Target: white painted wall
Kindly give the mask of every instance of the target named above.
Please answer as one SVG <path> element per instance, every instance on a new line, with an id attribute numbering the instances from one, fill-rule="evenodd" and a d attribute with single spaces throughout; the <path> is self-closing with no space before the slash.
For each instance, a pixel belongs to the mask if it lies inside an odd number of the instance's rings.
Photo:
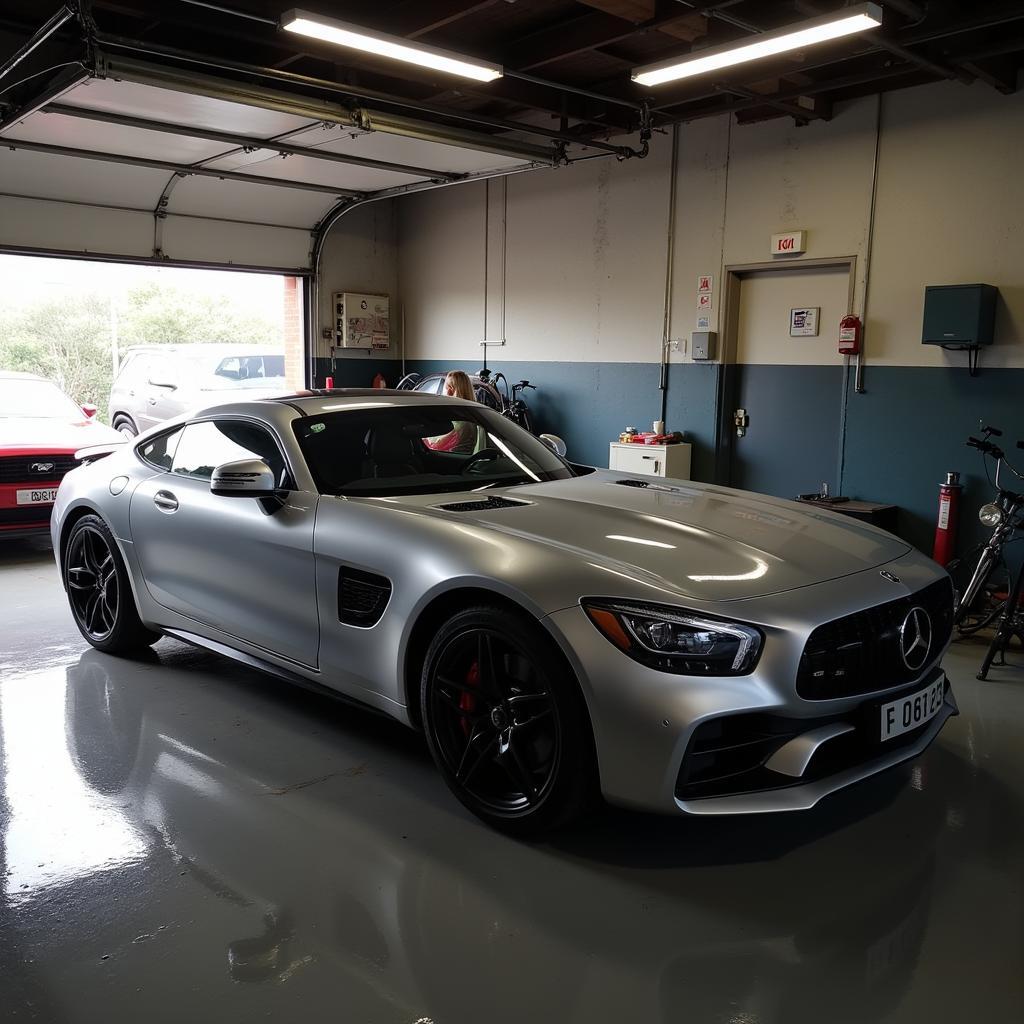
<path id="1" fill-rule="evenodd" d="M 397 302 L 398 284 L 398 263 L 396 249 L 396 223 L 393 201 L 383 201 L 356 208 L 338 220 L 328 235 L 321 261 L 318 327 L 332 324 L 332 292 L 348 291 L 391 296 L 392 346 L 390 352 L 373 352 L 374 357 L 399 357 L 401 349 L 401 318 Z M 368 359 L 368 352 L 363 349 L 350 352 L 339 351 L 339 357 Z M 318 355 L 325 357 L 330 355 L 328 347 L 331 343 L 319 335 Z"/>
<path id="2" fill-rule="evenodd" d="M 984 365 L 1024 366 L 1024 206 L 1019 187 L 1019 152 L 1024 150 L 1024 93 L 1006 97 L 981 84 L 941 83 L 884 95 L 880 135 L 876 135 L 878 100 L 873 97 L 838 106 L 834 120 L 797 128 L 786 118 L 741 128 L 720 117 L 681 127 L 671 337 L 687 337 L 696 326 L 696 275 L 715 274 L 712 328 L 718 327 L 723 267 L 767 262 L 771 233 L 798 228 L 808 230 L 809 248 L 802 260 L 854 256 L 857 260 L 854 309 L 862 312 L 867 292 L 867 363 L 961 366 L 963 356 L 919 344 L 924 285 L 983 281 L 1001 288 L 996 347 L 983 357 Z M 397 201 L 398 280 L 407 323 L 407 357 L 475 360 L 485 333 L 494 338 L 504 297 L 505 360 L 658 361 L 662 336 L 671 140 L 659 134 L 647 161 L 602 161 L 510 178 L 505 184 L 458 186 Z M 870 286 L 866 288 L 872 174 L 877 137 L 879 165 Z M 791 363 L 789 348 L 759 349 L 759 359 Z M 813 361 L 842 361 L 832 346 Z M 495 238 L 508 240 L 496 251 Z"/>

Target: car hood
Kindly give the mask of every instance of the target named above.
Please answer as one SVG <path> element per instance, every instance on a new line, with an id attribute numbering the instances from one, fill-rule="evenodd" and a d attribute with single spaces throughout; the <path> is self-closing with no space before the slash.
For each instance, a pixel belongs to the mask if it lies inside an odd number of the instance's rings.
<path id="1" fill-rule="evenodd" d="M 83 447 L 124 440 L 119 433 L 106 425 L 91 419 L 78 422 L 41 418 L 0 418 L 0 451 L 12 448 L 43 451 L 60 449 L 73 451 Z"/>
<path id="2" fill-rule="evenodd" d="M 844 516 L 761 495 L 701 484 L 631 486 L 620 483 L 631 478 L 623 474 L 599 471 L 582 478 L 475 493 L 406 499 L 432 512 L 561 549 L 594 566 L 703 601 L 721 601 L 759 597 L 835 579 L 884 564 L 906 553 L 910 546 L 894 536 Z M 436 506 L 489 496 L 530 502 L 527 506 L 467 512 L 437 510 Z M 613 579 L 607 589 L 615 591 Z"/>

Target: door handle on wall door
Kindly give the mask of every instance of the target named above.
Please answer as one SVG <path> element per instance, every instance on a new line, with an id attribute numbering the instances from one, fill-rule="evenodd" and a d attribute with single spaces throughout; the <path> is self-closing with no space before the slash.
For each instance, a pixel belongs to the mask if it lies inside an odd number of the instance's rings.
<path id="1" fill-rule="evenodd" d="M 164 490 L 160 490 L 154 495 L 153 502 L 159 510 L 165 513 L 170 514 L 176 511 L 179 506 L 178 500 L 171 492 Z"/>

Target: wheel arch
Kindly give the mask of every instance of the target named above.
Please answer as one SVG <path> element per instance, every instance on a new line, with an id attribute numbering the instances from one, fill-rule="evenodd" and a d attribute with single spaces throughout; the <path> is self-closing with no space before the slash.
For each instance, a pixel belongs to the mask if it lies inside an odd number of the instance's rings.
<path id="1" fill-rule="evenodd" d="M 419 691 L 423 662 L 432 638 L 443 623 L 460 611 L 482 605 L 497 607 L 523 616 L 543 630 L 552 640 L 572 674 L 586 711 L 593 743 L 589 704 L 584 687 L 581 683 L 579 662 L 571 653 L 564 638 L 552 628 L 550 621 L 530 610 L 526 604 L 498 591 L 475 585 L 466 584 L 454 587 L 434 596 L 419 612 L 409 632 L 402 659 L 402 690 L 410 724 L 418 730 L 422 729 Z"/>
<path id="2" fill-rule="evenodd" d="M 82 503 L 69 510 L 62 521 L 57 554 L 59 573 L 62 585 L 66 589 L 64 570 L 68 544 L 73 529 L 76 523 L 88 515 L 95 515 L 104 518 L 100 510 L 91 505 Z"/>

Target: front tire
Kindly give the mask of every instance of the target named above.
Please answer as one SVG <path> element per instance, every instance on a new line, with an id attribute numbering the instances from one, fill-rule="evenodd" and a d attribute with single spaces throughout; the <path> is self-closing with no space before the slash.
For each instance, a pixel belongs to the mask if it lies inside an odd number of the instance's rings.
<path id="1" fill-rule="evenodd" d="M 457 798 L 476 816 L 501 831 L 526 838 L 550 831 L 582 816 L 595 796 L 597 774 L 589 723 L 583 698 L 569 665 L 550 637 L 526 616 L 487 606 L 461 611 L 442 626 L 428 649 L 421 678 L 421 712 L 428 745 L 437 767 Z"/>
<path id="2" fill-rule="evenodd" d="M 70 606 L 76 625 L 83 636 L 94 648 L 108 653 L 121 654 L 136 652 L 150 646 L 160 638 L 160 634 L 149 630 L 140 620 L 129 581 L 127 569 L 109 527 L 99 515 L 89 514 L 76 521 L 69 537 L 64 562 L 64 580 Z"/>

